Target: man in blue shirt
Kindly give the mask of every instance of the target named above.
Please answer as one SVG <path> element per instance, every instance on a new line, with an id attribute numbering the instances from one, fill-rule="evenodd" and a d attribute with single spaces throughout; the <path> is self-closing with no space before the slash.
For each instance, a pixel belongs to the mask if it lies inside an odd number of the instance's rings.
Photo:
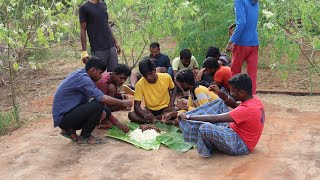
<path id="1" fill-rule="evenodd" d="M 105 106 L 112 105 L 116 105 L 131 108 L 133 103 L 129 100 L 121 100 L 105 95 L 95 86 L 94 81 L 96 82 L 100 79 L 102 74 L 106 69 L 106 65 L 100 58 L 94 57 L 90 57 L 85 66 L 85 69 L 78 69 L 66 77 L 59 86 L 54 96 L 52 113 L 55 127 L 59 126 L 62 130 L 61 134 L 81 144 L 98 144 L 102 142 L 101 140 L 91 135 L 92 132 L 102 116 L 109 117 L 111 114 L 111 110 Z M 115 117 L 112 123 L 125 132 L 128 132 L 128 127 L 124 124 L 120 123 Z M 82 129 L 80 136 L 78 137 L 76 133 L 77 129 Z M 89 101 L 92 97 L 93 99 Z"/>
<path id="2" fill-rule="evenodd" d="M 150 57 L 153 61 L 156 67 L 156 72 L 159 73 L 168 73 L 172 78 L 173 76 L 173 72 L 169 57 L 166 55 L 161 53 L 160 50 L 160 44 L 156 42 L 154 42 L 150 44 L 150 50 L 149 48 L 150 54 L 149 59 Z M 135 83 L 143 76 L 138 72 L 132 72 L 132 74 L 130 78 L 131 85 L 134 90 Z"/>
<path id="3" fill-rule="evenodd" d="M 256 93 L 256 82 L 258 67 L 258 52 L 259 42 L 257 28 L 258 21 L 259 5 L 258 0 L 234 0 L 235 7 L 236 21 L 235 26 L 235 30 L 232 35 L 226 48 L 227 51 L 232 51 L 232 59 L 231 70 L 233 75 L 241 73 L 241 68 L 244 61 L 246 62 L 247 66 L 247 72 L 252 80 L 252 92 L 254 96 Z M 229 27 L 229 34 L 231 29 L 233 29 L 234 25 Z"/>

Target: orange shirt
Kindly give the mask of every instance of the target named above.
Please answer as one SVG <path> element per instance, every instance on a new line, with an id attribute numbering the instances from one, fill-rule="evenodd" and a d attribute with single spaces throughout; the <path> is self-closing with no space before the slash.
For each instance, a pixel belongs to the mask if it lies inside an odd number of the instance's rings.
<path id="1" fill-rule="evenodd" d="M 232 77 L 231 68 L 227 66 L 220 66 L 220 67 L 215 73 L 214 77 L 214 81 L 221 83 L 223 87 L 227 89 L 229 91 L 230 91 L 230 87 L 228 83 L 228 80 Z"/>

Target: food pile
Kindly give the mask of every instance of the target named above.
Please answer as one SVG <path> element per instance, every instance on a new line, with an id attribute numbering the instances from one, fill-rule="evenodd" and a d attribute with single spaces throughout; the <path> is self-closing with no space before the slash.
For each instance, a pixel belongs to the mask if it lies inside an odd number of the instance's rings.
<path id="1" fill-rule="evenodd" d="M 159 128 L 158 128 L 153 125 L 141 125 L 141 126 L 133 131 L 129 134 L 130 139 L 136 141 L 140 142 L 156 140 L 156 137 L 161 134 L 159 133 L 161 132 Z"/>

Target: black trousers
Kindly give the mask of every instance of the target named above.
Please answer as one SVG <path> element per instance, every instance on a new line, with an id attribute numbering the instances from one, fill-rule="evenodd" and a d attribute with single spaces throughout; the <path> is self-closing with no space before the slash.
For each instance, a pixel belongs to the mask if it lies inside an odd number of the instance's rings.
<path id="1" fill-rule="evenodd" d="M 108 117 L 110 116 L 111 112 L 109 108 L 98 102 L 95 100 L 93 100 L 85 104 L 83 104 L 73 109 L 69 112 L 64 115 L 62 122 L 59 126 L 62 129 L 72 129 L 77 130 L 82 129 L 80 136 L 84 138 L 88 138 L 90 136 L 94 129 L 97 124 L 98 124 L 103 111 L 105 111 Z"/>

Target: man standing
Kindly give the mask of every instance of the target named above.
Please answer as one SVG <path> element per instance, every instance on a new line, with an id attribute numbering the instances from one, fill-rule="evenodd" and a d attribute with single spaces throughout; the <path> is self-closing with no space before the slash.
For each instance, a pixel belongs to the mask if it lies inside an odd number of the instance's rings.
<path id="1" fill-rule="evenodd" d="M 258 52 L 259 42 L 257 28 L 258 19 L 259 5 L 258 0 L 235 0 L 234 3 L 235 4 L 236 24 L 235 30 L 232 35 L 226 48 L 227 51 L 232 51 L 232 63 L 231 68 L 233 75 L 241 73 L 241 68 L 244 61 L 246 61 L 247 67 L 247 74 L 251 77 L 252 81 L 252 93 L 256 95 L 256 82 L 258 67 Z M 232 27 L 234 26 L 230 26 L 229 31 Z"/>
<path id="2" fill-rule="evenodd" d="M 103 60 L 107 67 L 107 72 L 112 72 L 117 65 L 118 61 L 117 53 L 120 54 L 121 50 L 119 45 L 114 36 L 108 23 L 107 5 L 104 1 L 98 0 L 89 0 L 80 7 L 79 12 L 80 23 L 81 31 L 82 59 L 84 63 L 88 60 L 87 46 L 86 33 L 88 34 L 91 50 L 92 55 L 96 56 Z"/>

